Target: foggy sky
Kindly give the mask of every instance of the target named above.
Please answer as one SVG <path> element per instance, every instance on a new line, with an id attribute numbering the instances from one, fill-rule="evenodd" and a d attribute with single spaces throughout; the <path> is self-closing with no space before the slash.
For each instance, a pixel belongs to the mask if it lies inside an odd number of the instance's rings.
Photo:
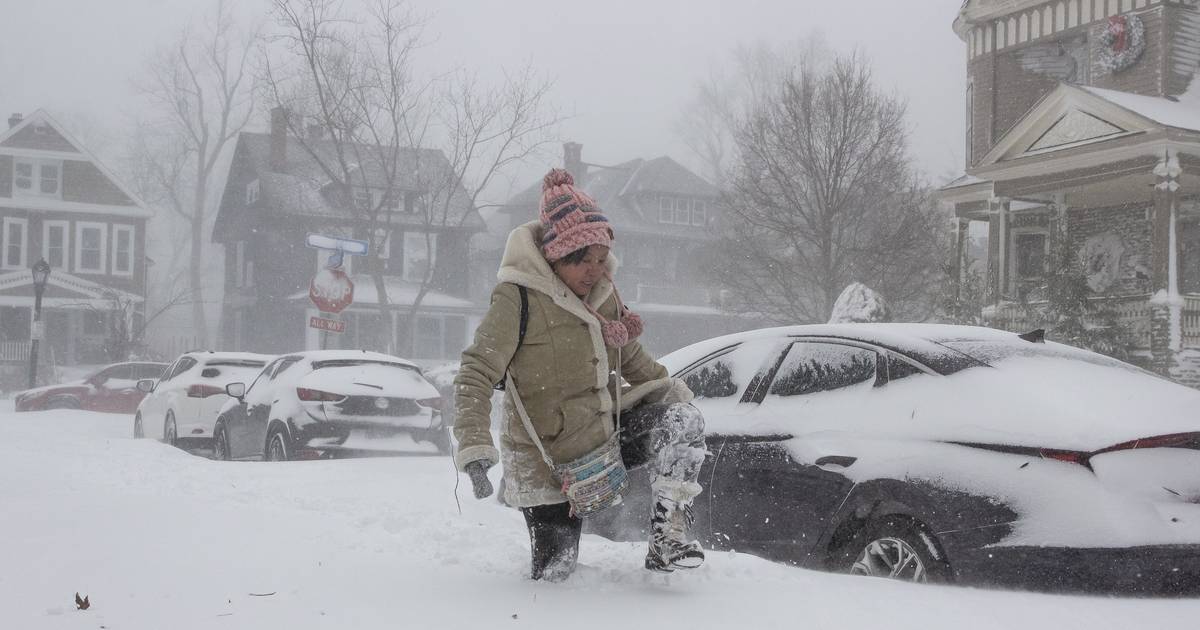
<path id="1" fill-rule="evenodd" d="M 532 62 L 536 69 L 557 79 L 552 98 L 571 118 L 562 125 L 563 139 L 583 143 L 585 161 L 603 164 L 666 154 L 688 163 L 691 158 L 672 125 L 697 81 L 706 75 L 711 63 L 726 61 L 734 46 L 764 41 L 783 45 L 819 29 L 836 49 L 861 48 L 874 63 L 880 84 L 908 98 L 913 152 L 925 172 L 938 179 L 962 167 L 964 48 L 950 28 L 962 0 L 858 0 L 740 0 L 612 0 L 584 2 L 457 0 L 451 3 L 413 0 L 413 6 L 430 15 L 429 33 L 438 36 L 424 54 L 444 65 L 476 68 L 486 75 Z M 210 7 L 208 0 L 39 0 L 35 2 L 0 1 L 0 16 L 0 113 L 5 120 L 10 113 L 45 108 L 79 133 L 98 153 L 110 155 L 121 147 L 119 133 L 141 107 L 131 84 L 150 52 L 173 39 L 186 22 Z M 235 11 L 249 19 L 265 20 L 266 2 L 240 0 Z M 522 187 L 562 157 L 555 147 L 544 162 L 524 169 Z"/>

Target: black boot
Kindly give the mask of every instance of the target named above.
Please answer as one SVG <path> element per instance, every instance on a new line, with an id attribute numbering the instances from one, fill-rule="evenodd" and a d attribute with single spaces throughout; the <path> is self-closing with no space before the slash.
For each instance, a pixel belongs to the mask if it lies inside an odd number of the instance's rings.
<path id="1" fill-rule="evenodd" d="M 529 530 L 531 545 L 531 579 L 536 580 L 544 580 L 552 582 L 561 582 L 568 578 L 574 570 L 578 556 L 578 550 L 583 520 L 571 516 L 568 502 L 522 509 Z"/>

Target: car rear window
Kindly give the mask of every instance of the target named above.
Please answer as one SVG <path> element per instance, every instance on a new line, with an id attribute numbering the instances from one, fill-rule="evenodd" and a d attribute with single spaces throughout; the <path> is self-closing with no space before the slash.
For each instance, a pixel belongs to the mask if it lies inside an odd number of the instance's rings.
<path id="1" fill-rule="evenodd" d="M 420 373 L 420 370 L 414 366 L 398 363 L 372 360 L 354 359 L 335 359 L 331 360 L 314 361 L 312 365 L 314 370 L 337 367 L 350 367 L 366 365 L 381 365 L 396 368 L 410 370 Z"/>
<path id="2" fill-rule="evenodd" d="M 266 361 L 248 360 L 231 360 L 224 359 L 212 361 L 207 363 L 199 375 L 203 378 L 215 378 L 234 373 L 243 373 L 247 371 L 255 371 L 260 370 L 265 365 Z"/>

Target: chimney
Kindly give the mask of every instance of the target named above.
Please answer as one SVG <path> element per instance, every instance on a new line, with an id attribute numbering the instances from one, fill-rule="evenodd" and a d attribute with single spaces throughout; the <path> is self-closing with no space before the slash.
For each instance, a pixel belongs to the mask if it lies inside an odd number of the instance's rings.
<path id="1" fill-rule="evenodd" d="M 19 113 L 13 113 L 8 120 L 9 127 L 10 129 L 18 125 L 23 119 L 23 114 Z"/>
<path id="2" fill-rule="evenodd" d="M 271 171 L 282 172 L 286 169 L 287 155 L 288 127 L 287 112 L 283 107 L 277 106 L 270 110 L 271 121 L 270 142 L 270 153 L 269 157 Z"/>
<path id="3" fill-rule="evenodd" d="M 587 168 L 582 159 L 582 144 L 571 142 L 567 142 L 563 144 L 564 156 L 564 167 L 568 172 L 572 174 L 577 181 L 582 179 L 586 174 Z"/>

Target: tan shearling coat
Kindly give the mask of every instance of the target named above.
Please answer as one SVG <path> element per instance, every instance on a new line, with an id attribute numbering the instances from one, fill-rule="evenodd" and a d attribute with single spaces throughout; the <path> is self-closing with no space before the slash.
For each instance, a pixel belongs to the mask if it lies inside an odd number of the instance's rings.
<path id="1" fill-rule="evenodd" d="M 558 482 L 533 444 L 513 404 L 511 391 L 505 394 L 499 453 L 493 443 L 489 420 L 493 387 L 508 369 L 542 443 L 556 465 L 572 461 L 602 445 L 613 431 L 613 390 L 615 379 L 610 373 L 618 359 L 618 350 L 605 348 L 599 322 L 555 274 L 540 252 L 542 229 L 537 221 L 516 228 L 509 237 L 489 309 L 475 335 L 473 344 L 462 354 L 461 368 L 455 380 L 456 419 L 454 432 L 459 444 L 455 464 L 461 469 L 472 460 L 503 461 L 506 503 L 519 508 L 565 502 Z M 634 389 L 642 392 L 669 385 L 668 372 L 634 341 L 620 349 L 621 375 Z M 617 301 L 610 281 L 600 280 L 586 299 L 609 320 L 617 318 Z M 520 299 L 518 284 L 528 288 L 528 330 L 519 350 Z M 616 268 L 615 257 L 609 256 L 610 275 Z"/>

